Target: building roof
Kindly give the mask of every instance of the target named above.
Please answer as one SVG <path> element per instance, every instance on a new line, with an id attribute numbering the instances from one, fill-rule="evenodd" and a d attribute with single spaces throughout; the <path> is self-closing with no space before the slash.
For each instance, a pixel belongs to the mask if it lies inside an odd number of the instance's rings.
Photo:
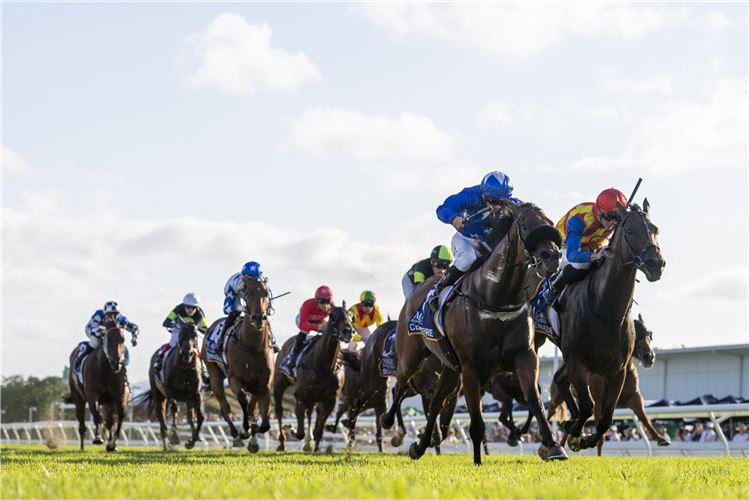
<path id="1" fill-rule="evenodd" d="M 663 349 L 653 348 L 657 356 L 677 354 L 686 354 L 706 352 L 718 352 L 745 351 L 749 350 L 749 343 L 743 344 L 723 345 L 713 346 L 689 347 L 670 349 Z M 545 356 L 540 358 L 540 361 L 546 361 L 553 360 L 554 358 Z M 560 352 L 559 360 L 562 362 L 562 357 Z"/>

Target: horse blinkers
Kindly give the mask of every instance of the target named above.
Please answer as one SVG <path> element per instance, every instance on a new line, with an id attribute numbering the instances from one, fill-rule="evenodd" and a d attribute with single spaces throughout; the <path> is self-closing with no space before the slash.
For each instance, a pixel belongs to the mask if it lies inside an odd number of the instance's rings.
<path id="1" fill-rule="evenodd" d="M 550 276 L 558 270 L 561 259 L 561 253 L 558 249 L 562 247 L 563 239 L 561 233 L 555 226 L 548 224 L 543 224 L 534 228 L 524 237 L 520 227 L 520 218 L 528 211 L 532 210 L 543 211 L 538 207 L 532 206 L 523 210 L 518 216 L 515 221 L 515 225 L 518 238 L 523 245 L 525 254 L 528 259 L 529 265 L 535 267 L 542 265 L 546 274 Z M 541 242 L 547 239 L 557 246 L 550 251 L 544 249 L 538 257 L 534 253 Z"/>

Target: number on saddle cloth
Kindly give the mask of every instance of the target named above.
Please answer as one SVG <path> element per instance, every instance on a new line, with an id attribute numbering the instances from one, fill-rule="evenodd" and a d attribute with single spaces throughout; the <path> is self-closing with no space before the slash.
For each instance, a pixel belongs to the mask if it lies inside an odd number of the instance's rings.
<path id="1" fill-rule="evenodd" d="M 207 362 L 217 363 L 222 369 L 227 376 L 229 369 L 228 361 L 225 356 L 226 343 L 230 337 L 228 332 L 224 335 L 223 344 L 220 341 L 220 334 L 224 324 L 225 320 L 223 320 L 205 337 L 206 355 Z"/>

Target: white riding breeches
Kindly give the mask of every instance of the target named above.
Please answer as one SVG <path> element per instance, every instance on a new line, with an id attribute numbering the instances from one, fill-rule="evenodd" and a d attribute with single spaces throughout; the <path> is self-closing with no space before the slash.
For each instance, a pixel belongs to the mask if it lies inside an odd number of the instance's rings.
<path id="1" fill-rule="evenodd" d="M 102 339 L 93 335 L 92 335 L 87 332 L 87 336 L 89 337 L 89 344 L 93 350 L 99 347 L 102 343 Z"/>
<path id="2" fill-rule="evenodd" d="M 405 300 L 410 295 L 413 291 L 416 286 L 412 283 L 407 271 L 404 275 L 402 279 L 402 286 Z"/>
<path id="3" fill-rule="evenodd" d="M 170 347 L 176 347 L 177 344 L 179 339 L 180 328 L 178 327 L 173 327 L 171 330 L 171 337 L 169 343 Z"/>
<path id="4" fill-rule="evenodd" d="M 472 265 L 480 255 L 480 253 L 478 249 L 483 243 L 477 240 L 465 237 L 461 233 L 456 232 L 452 239 L 451 244 L 454 261 L 453 264 L 458 270 L 465 272 L 469 270 Z"/>
<path id="5" fill-rule="evenodd" d="M 559 269 L 563 269 L 567 265 L 572 265 L 573 268 L 580 269 L 586 269 L 590 268 L 591 264 L 590 262 L 579 263 L 575 262 L 569 262 L 566 257 L 567 249 L 566 247 L 561 250 L 562 254 L 562 258 L 561 263 Z"/>

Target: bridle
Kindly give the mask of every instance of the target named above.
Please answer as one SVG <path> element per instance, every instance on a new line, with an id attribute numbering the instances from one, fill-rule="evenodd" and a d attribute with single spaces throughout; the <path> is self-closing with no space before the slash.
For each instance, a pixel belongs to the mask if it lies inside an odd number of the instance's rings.
<path id="1" fill-rule="evenodd" d="M 526 213 L 532 211 L 544 212 L 541 208 L 532 204 L 521 206 L 521 209 L 514 222 L 516 236 L 520 241 L 523 246 L 523 251 L 527 260 L 521 260 L 514 264 L 510 264 L 506 255 L 506 264 L 512 266 L 516 266 L 524 264 L 537 268 L 542 262 L 535 256 L 530 253 L 535 250 L 539 242 L 546 238 L 551 239 L 560 248 L 562 243 L 562 238 L 561 234 L 557 228 L 551 225 L 540 225 L 530 231 L 526 237 L 523 237 L 520 227 L 520 219 Z"/>
<path id="2" fill-rule="evenodd" d="M 252 277 L 242 276 L 244 283 L 254 283 L 258 284 L 263 285 L 263 289 L 268 292 L 267 285 L 267 278 Z M 261 328 L 262 330 L 262 326 L 267 323 L 268 317 L 267 310 L 266 308 L 266 312 L 262 315 Z M 249 315 L 245 314 L 246 319 L 251 319 L 253 315 Z M 270 293 L 268 293 L 269 303 L 270 308 Z M 245 303 L 247 300 L 245 297 Z"/>
<path id="3" fill-rule="evenodd" d="M 189 336 L 191 337 L 185 339 L 182 332 L 185 331 L 183 326 L 180 332 L 180 335 L 178 340 L 177 349 L 180 355 L 175 363 L 178 368 L 185 369 L 195 369 L 197 361 L 193 362 L 192 366 L 181 366 L 179 363 L 179 358 L 183 357 L 187 354 L 189 360 L 190 356 L 194 357 L 197 352 L 196 346 L 198 337 L 196 332 L 195 337 Z M 193 338 L 196 340 L 196 343 L 186 352 L 182 350 L 181 344 L 183 340 L 190 340 Z"/>
<path id="4" fill-rule="evenodd" d="M 343 329 L 339 329 L 337 326 L 341 319 L 345 319 L 346 318 L 338 318 L 335 322 L 331 316 L 331 318 L 327 328 L 321 333 L 324 335 L 329 335 L 340 340 L 344 342 L 349 342 L 353 336 L 353 329 L 350 325 L 350 320 Z M 342 314 L 348 314 L 345 310 Z M 348 340 L 345 338 L 348 337 Z"/>
<path id="5" fill-rule="evenodd" d="M 111 330 L 117 330 L 122 331 L 121 327 L 114 326 L 109 328 L 103 338 L 103 346 L 104 353 L 111 367 L 114 363 L 108 349 L 108 335 Z M 118 366 L 124 363 L 124 359 L 120 358 L 116 360 Z M 124 340 L 124 335 L 123 338 Z"/>
<path id="6" fill-rule="evenodd" d="M 648 222 L 650 222 L 649 218 L 646 213 L 640 210 L 630 210 L 618 224 L 611 239 L 614 240 L 614 237 L 619 229 L 624 227 L 625 223 L 631 216 L 636 214 L 641 217 L 647 233 L 648 242 L 639 254 L 634 250 L 632 245 L 627 238 L 626 232 L 622 238 L 632 259 L 631 261 L 617 263 L 623 266 L 634 264 L 637 269 L 642 269 L 645 263 L 644 257 L 646 253 L 650 248 L 654 248 L 658 251 L 660 251 L 659 245 L 653 243 L 652 233 Z"/>

